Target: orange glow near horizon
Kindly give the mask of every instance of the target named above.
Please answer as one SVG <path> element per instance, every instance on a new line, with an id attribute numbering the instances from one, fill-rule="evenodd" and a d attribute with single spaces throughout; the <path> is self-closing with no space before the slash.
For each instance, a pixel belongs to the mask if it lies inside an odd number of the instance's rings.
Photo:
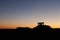
<path id="1" fill-rule="evenodd" d="M 19 24 L 21 25 L 13 24 L 3 24 L 5 25 L 0 25 L 0 29 L 16 29 L 18 27 L 26 27 L 33 28 L 38 25 L 36 24 Z M 60 25 L 58 25 L 50 24 L 51 28 L 60 28 Z"/>
<path id="2" fill-rule="evenodd" d="M 17 24 L 19 25 L 15 24 L 1 24 L 0 27 L 0 29 L 16 29 L 18 27 L 27 27 L 32 28 L 37 25 L 31 24 Z"/>

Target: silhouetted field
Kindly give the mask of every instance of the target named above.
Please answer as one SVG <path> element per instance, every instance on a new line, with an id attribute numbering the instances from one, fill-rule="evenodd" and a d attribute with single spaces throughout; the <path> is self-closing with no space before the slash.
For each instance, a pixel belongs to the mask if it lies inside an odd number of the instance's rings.
<path id="1" fill-rule="evenodd" d="M 0 29 L 0 32 L 16 32 L 16 29 Z"/>
<path id="2" fill-rule="evenodd" d="M 54 29 L 52 28 L 48 25 L 44 25 L 44 23 L 42 22 L 40 23 L 38 23 L 38 25 L 36 27 L 32 29 L 27 27 L 23 28 L 24 27 L 18 27 L 15 29 L 0 29 L 0 32 L 6 32 L 4 33 L 9 32 L 7 33 L 14 32 L 15 33 L 16 32 L 20 33 L 25 32 L 40 32 L 38 33 L 43 32 L 60 32 L 60 28 L 56 28 Z"/>

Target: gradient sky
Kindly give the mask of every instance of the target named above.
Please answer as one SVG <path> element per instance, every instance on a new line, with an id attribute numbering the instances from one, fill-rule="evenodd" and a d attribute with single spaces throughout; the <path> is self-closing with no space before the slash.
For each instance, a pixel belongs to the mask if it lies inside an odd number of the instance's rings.
<path id="1" fill-rule="evenodd" d="M 60 0 L 0 0 L 0 28 L 16 28 L 18 26 L 25 27 L 23 26 L 29 27 L 27 26 L 31 27 L 35 27 L 37 24 L 37 23 L 42 21 L 46 23 L 45 24 L 49 25 L 53 28 L 60 28 Z"/>

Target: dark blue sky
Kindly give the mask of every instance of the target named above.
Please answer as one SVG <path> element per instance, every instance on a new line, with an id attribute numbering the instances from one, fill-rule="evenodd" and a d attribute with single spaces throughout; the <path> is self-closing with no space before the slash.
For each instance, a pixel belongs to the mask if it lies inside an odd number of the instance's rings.
<path id="1" fill-rule="evenodd" d="M 60 0 L 0 0 L 0 19 L 1 23 L 0 21 L 1 27 L 2 25 L 7 26 L 9 24 L 13 25 L 24 26 L 31 26 L 33 24 L 34 25 L 38 22 L 44 21 L 45 23 L 51 25 L 52 26 L 56 26 L 56 25 L 60 26 L 60 22 L 59 24 L 60 20 Z"/>

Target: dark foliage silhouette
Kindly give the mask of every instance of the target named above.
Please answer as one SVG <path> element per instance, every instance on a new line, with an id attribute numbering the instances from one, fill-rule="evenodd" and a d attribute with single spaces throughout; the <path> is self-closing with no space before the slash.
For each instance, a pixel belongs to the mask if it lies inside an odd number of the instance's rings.
<path id="1" fill-rule="evenodd" d="M 22 27 L 18 28 L 17 27 L 17 31 L 22 32 L 52 32 L 52 28 L 49 27 L 51 26 L 45 25 L 44 26 L 44 22 L 40 22 L 39 22 L 37 27 L 36 25 L 36 27 L 32 29 L 28 28 L 20 28 Z"/>
<path id="2" fill-rule="evenodd" d="M 17 30 L 17 32 L 30 32 L 31 29 L 27 27 L 23 28 L 24 27 L 18 27 Z"/>
<path id="3" fill-rule="evenodd" d="M 37 32 L 52 32 L 52 28 L 48 25 L 44 25 L 44 22 L 40 22 L 39 21 L 38 26 L 36 26 L 33 30 Z"/>

